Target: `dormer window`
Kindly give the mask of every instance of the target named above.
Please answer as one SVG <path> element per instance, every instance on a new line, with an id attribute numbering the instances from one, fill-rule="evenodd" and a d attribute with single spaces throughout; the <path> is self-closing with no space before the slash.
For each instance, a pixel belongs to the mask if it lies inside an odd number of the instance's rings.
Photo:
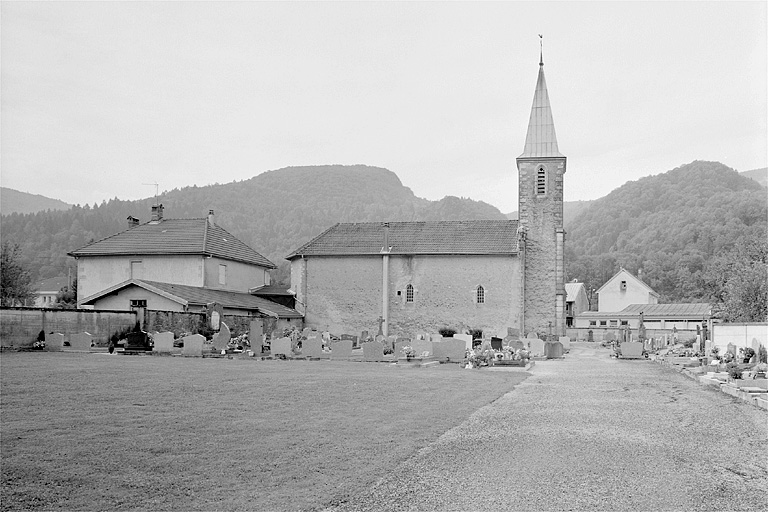
<path id="1" fill-rule="evenodd" d="M 540 166 L 537 171 L 536 178 L 536 194 L 541 196 L 546 195 L 546 169 L 542 166 Z"/>

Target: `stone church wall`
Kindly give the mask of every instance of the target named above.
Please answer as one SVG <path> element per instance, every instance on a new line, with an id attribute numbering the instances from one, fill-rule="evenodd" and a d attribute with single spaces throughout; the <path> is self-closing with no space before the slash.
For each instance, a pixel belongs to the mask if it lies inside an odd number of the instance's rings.
<path id="1" fill-rule="evenodd" d="M 411 337 L 418 333 L 436 333 L 439 328 L 448 327 L 460 331 L 467 329 L 482 329 L 491 334 L 505 335 L 507 327 L 519 328 L 520 294 L 520 264 L 517 256 L 407 256 L 391 255 L 389 262 L 389 333 Z M 364 329 L 375 334 L 382 311 L 382 255 L 369 256 L 329 257 L 312 256 L 306 259 L 306 276 L 297 276 L 297 283 L 303 283 L 307 297 L 305 326 L 329 330 L 334 333 L 358 333 Z M 484 288 L 485 303 L 477 304 L 477 285 Z M 407 302 L 407 284 L 414 286 L 413 303 Z M 294 260 L 296 274 L 302 271 L 300 260 Z M 302 300 L 302 294 L 297 286 L 297 299 Z"/>

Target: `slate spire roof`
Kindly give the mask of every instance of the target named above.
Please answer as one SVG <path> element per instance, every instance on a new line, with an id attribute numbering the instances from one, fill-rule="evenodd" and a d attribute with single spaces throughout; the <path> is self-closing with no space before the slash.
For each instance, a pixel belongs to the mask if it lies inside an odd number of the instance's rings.
<path id="1" fill-rule="evenodd" d="M 518 253 L 517 236 L 518 221 L 508 220 L 470 220 L 466 221 L 401 222 L 388 222 L 388 243 L 391 248 L 390 254 L 402 254 L 407 255 L 424 254 L 503 255 Z M 384 247 L 384 222 L 370 222 L 368 223 L 339 223 L 333 226 L 287 256 L 288 260 L 302 256 L 335 255 L 379 255 Z"/>
<path id="2" fill-rule="evenodd" d="M 543 54 L 539 64 L 539 71 L 528 128 L 525 144 L 524 151 L 518 158 L 541 157 L 565 157 L 559 151 L 555 131 L 554 123 L 551 110 L 543 67 Z"/>
<path id="3" fill-rule="evenodd" d="M 192 255 L 211 256 L 253 264 L 272 269 L 276 268 L 276 265 L 224 229 L 204 218 L 194 219 L 162 219 L 158 221 L 151 221 L 99 240 L 67 254 L 76 257 L 130 255 Z"/>

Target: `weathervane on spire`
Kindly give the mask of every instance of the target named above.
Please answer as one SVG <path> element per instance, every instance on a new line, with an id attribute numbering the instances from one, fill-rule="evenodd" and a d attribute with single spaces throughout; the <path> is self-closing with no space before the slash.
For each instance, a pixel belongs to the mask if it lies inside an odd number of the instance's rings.
<path id="1" fill-rule="evenodd" d="M 538 34 L 538 35 L 540 39 L 540 66 L 543 66 L 543 36 L 542 34 Z"/>

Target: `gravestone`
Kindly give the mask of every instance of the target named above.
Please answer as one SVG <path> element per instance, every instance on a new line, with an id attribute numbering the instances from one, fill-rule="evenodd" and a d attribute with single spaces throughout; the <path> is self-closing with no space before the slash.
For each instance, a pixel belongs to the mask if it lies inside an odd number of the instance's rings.
<path id="1" fill-rule="evenodd" d="M 341 340 L 347 340 L 352 341 L 353 348 L 358 346 L 358 337 L 354 335 L 346 334 L 342 334 L 340 337 Z"/>
<path id="2" fill-rule="evenodd" d="M 621 344 L 621 359 L 643 359 L 643 343 L 639 342 L 626 342 Z"/>
<path id="3" fill-rule="evenodd" d="M 458 339 L 455 336 L 451 338 L 442 338 L 442 341 L 432 341 L 432 353 L 435 358 L 441 361 L 456 362 L 462 363 L 466 356 L 466 341 Z"/>
<path id="4" fill-rule="evenodd" d="M 398 337 L 394 335 L 391 335 L 386 338 L 386 343 L 389 348 L 394 348 L 396 344 L 397 340 Z"/>
<path id="5" fill-rule="evenodd" d="M 396 336 L 396 341 L 394 342 L 401 342 L 406 344 L 410 344 L 411 340 L 410 338 L 398 336 L 397 338 Z"/>
<path id="6" fill-rule="evenodd" d="M 457 339 L 463 341 L 465 345 L 465 349 L 472 350 L 473 348 L 473 340 L 471 335 L 469 334 L 454 334 L 453 339 Z M 443 338 L 444 341 L 447 338 Z"/>
<path id="7" fill-rule="evenodd" d="M 363 360 L 369 362 L 385 361 L 385 359 L 383 350 L 384 348 L 382 343 L 378 341 L 374 341 L 370 342 L 362 343 L 363 355 Z"/>
<path id="8" fill-rule="evenodd" d="M 289 358 L 292 354 L 292 340 L 287 337 L 282 337 L 271 341 L 271 354 L 273 357 L 275 356 L 283 355 Z"/>
<path id="9" fill-rule="evenodd" d="M 251 349 L 260 353 L 262 352 L 263 328 L 263 320 L 259 319 L 255 319 L 250 322 L 248 337 Z"/>
<path id="10" fill-rule="evenodd" d="M 568 352 L 570 349 L 570 341 L 571 343 L 570 337 L 566 336 L 562 336 L 560 337 L 559 338 L 559 342 L 562 344 L 564 352 Z"/>
<path id="11" fill-rule="evenodd" d="M 173 350 L 174 336 L 173 332 L 164 332 L 158 333 L 153 336 L 154 346 L 152 351 L 159 353 L 169 353 Z"/>
<path id="12" fill-rule="evenodd" d="M 754 351 L 756 355 L 758 355 L 761 344 L 757 338 L 753 338 L 751 343 L 751 347 Z"/>
<path id="13" fill-rule="evenodd" d="M 394 347 L 394 354 L 395 358 L 403 356 L 401 351 L 403 347 L 409 345 L 409 343 L 402 341 L 398 341 L 400 342 L 395 342 Z"/>
<path id="14" fill-rule="evenodd" d="M 544 355 L 547 359 L 562 358 L 564 353 L 563 349 L 563 345 L 558 341 L 553 341 L 544 343 Z"/>
<path id="15" fill-rule="evenodd" d="M 377 341 L 383 344 L 388 344 L 387 341 L 388 341 L 386 337 L 382 335 L 376 335 L 374 341 Z"/>
<path id="16" fill-rule="evenodd" d="M 711 354 L 712 344 L 711 340 L 705 340 L 705 356 L 710 356 Z"/>
<path id="17" fill-rule="evenodd" d="M 71 350 L 86 351 L 90 351 L 93 337 L 89 332 L 84 332 L 71 335 L 69 341 Z"/>
<path id="18" fill-rule="evenodd" d="M 507 336 L 511 337 L 515 337 L 519 338 L 520 332 L 521 331 L 517 328 L 507 327 Z"/>
<path id="19" fill-rule="evenodd" d="M 51 351 L 62 351 L 63 349 L 65 338 L 64 334 L 60 333 L 49 333 L 46 337 L 46 350 Z"/>
<path id="20" fill-rule="evenodd" d="M 501 351 L 502 349 L 502 339 L 497 337 L 492 337 L 490 340 L 491 348 L 496 351 Z"/>
<path id="21" fill-rule="evenodd" d="M 206 339 L 203 335 L 198 334 L 194 334 L 183 337 L 181 341 L 183 343 L 182 354 L 184 356 L 189 356 L 202 357 L 203 344 L 205 343 Z"/>
<path id="22" fill-rule="evenodd" d="M 727 352 L 731 353 L 734 357 L 735 357 L 737 353 L 737 349 L 735 345 L 731 343 L 730 342 L 727 346 Z"/>
<path id="23" fill-rule="evenodd" d="M 537 338 L 533 339 L 528 338 L 527 340 L 529 343 L 529 350 L 532 357 L 540 357 L 545 355 L 544 350 L 544 345 L 545 345 L 544 341 Z"/>
<path id="24" fill-rule="evenodd" d="M 306 357 L 315 358 L 320 358 L 323 354 L 322 346 L 323 346 L 322 340 L 315 338 L 311 339 L 307 339 L 302 342 L 302 356 Z"/>
<path id="25" fill-rule="evenodd" d="M 212 342 L 213 347 L 219 352 L 227 348 L 231 339 L 231 334 L 229 329 L 226 323 L 222 321 L 220 324 L 220 328 L 219 332 L 214 335 Z"/>
<path id="26" fill-rule="evenodd" d="M 343 340 L 336 342 L 332 343 L 331 348 L 331 360 L 347 360 L 351 357 L 352 349 L 352 345 L 353 345 L 351 340 Z"/>
<path id="27" fill-rule="evenodd" d="M 360 337 L 359 339 L 360 343 L 368 341 L 369 334 L 367 330 L 362 330 L 364 331 L 361 331 Z"/>
<path id="28" fill-rule="evenodd" d="M 302 335 L 303 337 L 308 339 L 309 338 L 312 331 L 312 329 L 308 327 L 305 327 L 302 332 Z"/>
<path id="29" fill-rule="evenodd" d="M 414 350 L 416 357 L 421 357 L 424 352 L 428 352 L 432 356 L 433 345 L 433 341 L 421 340 L 415 340 L 410 344 Z"/>
<path id="30" fill-rule="evenodd" d="M 526 346 L 524 342 L 518 338 L 511 341 L 510 345 L 509 345 L 511 349 L 516 351 L 518 350 L 522 350 L 526 348 Z"/>

